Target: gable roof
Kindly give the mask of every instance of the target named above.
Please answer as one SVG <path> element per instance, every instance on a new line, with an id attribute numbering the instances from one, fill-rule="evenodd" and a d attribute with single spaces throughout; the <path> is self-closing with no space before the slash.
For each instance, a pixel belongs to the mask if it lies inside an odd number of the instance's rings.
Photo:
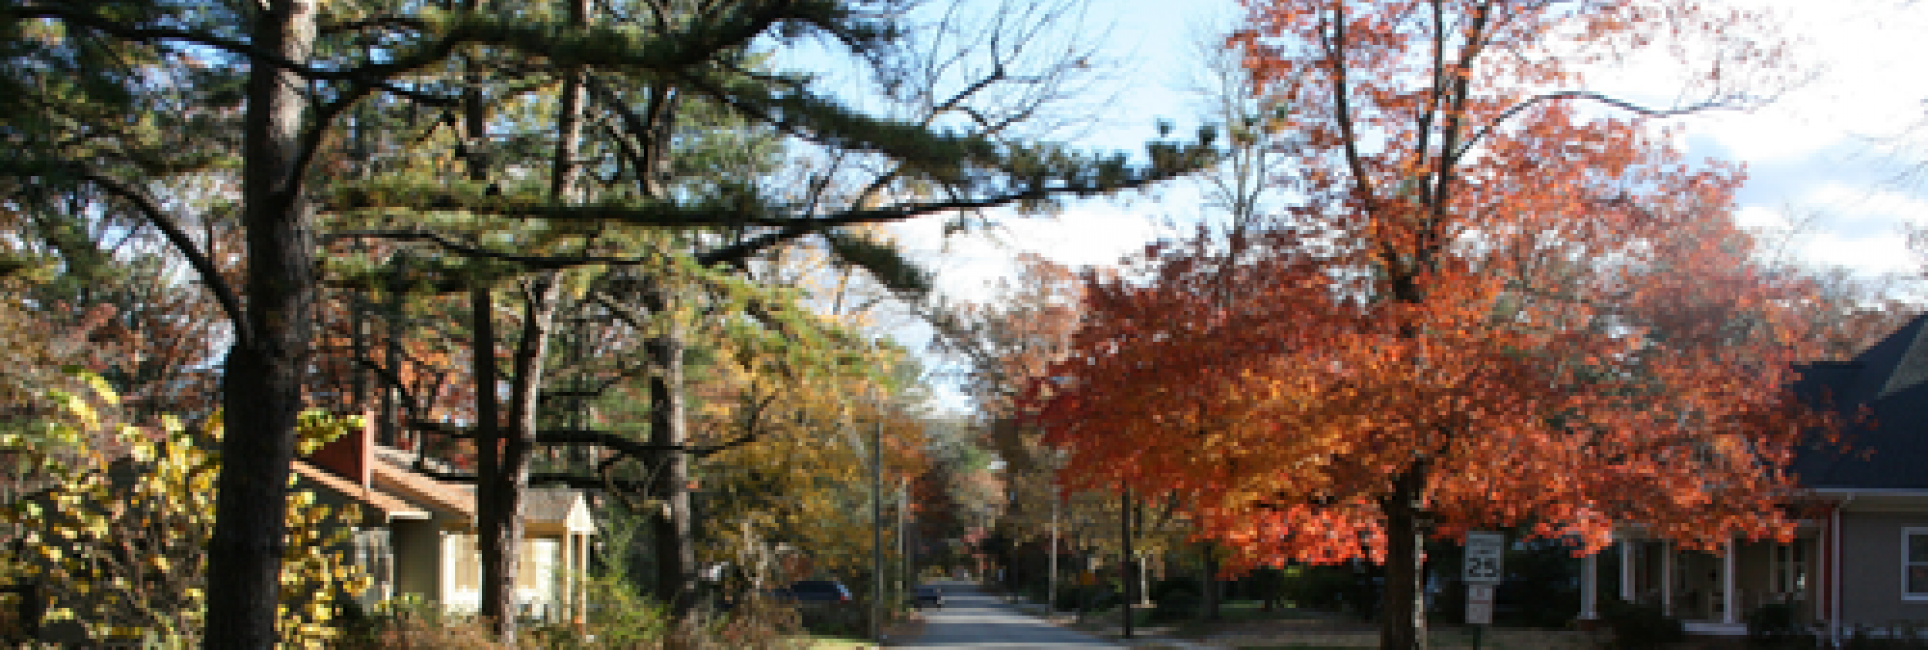
<path id="1" fill-rule="evenodd" d="M 376 487 L 428 507 L 466 523 L 474 523 L 477 513 L 477 499 L 471 486 L 440 480 L 414 471 L 396 462 L 396 458 L 405 456 L 406 452 L 376 445 L 375 461 L 371 466 L 371 479 Z"/>
<path id="2" fill-rule="evenodd" d="M 525 521 L 532 523 L 565 523 L 579 496 L 575 491 L 564 488 L 529 488 L 524 491 L 522 508 Z"/>
<path id="3" fill-rule="evenodd" d="M 1844 452 L 1831 445 L 1815 445 L 1802 449 L 1791 468 L 1808 488 L 1899 490 L 1928 490 L 1928 315 L 1919 316 L 1848 362 L 1815 364 L 1802 369 L 1803 378 L 1794 388 L 1804 400 L 1842 414 L 1848 450 Z"/>
<path id="4" fill-rule="evenodd" d="M 351 501 L 368 507 L 390 519 L 437 519 L 459 528 L 474 525 L 477 511 L 476 500 L 472 487 L 438 479 L 409 468 L 407 452 L 373 444 L 365 439 L 366 432 L 360 432 L 364 440 L 350 441 L 353 451 L 335 454 L 316 454 L 293 463 L 290 468 L 302 479 L 316 484 Z M 336 440 L 331 446 L 344 441 Z"/>
<path id="5" fill-rule="evenodd" d="M 303 481 L 311 481 L 376 512 L 385 520 L 402 519 L 426 519 L 430 516 L 428 512 L 400 498 L 369 487 L 365 487 L 304 461 L 295 460 L 290 467 Z"/>
<path id="6" fill-rule="evenodd" d="M 369 454 L 366 463 L 368 483 L 364 485 L 322 462 L 295 461 L 294 468 L 297 474 L 349 499 L 363 504 L 392 519 L 439 519 L 443 525 L 464 528 L 476 525 L 478 512 L 476 490 L 473 484 L 437 478 L 434 473 L 451 471 L 447 466 L 400 449 L 368 443 Z M 524 522 L 533 529 L 554 532 L 593 533 L 594 527 L 581 491 L 567 488 L 529 488 L 524 493 L 522 504 Z M 422 462 L 426 472 L 415 470 L 415 462 Z"/>
<path id="7" fill-rule="evenodd" d="M 522 503 L 524 520 L 531 534 L 569 533 L 574 534 L 594 534 L 596 530 L 595 522 L 589 513 L 587 499 L 581 489 L 550 487 L 526 489 Z"/>

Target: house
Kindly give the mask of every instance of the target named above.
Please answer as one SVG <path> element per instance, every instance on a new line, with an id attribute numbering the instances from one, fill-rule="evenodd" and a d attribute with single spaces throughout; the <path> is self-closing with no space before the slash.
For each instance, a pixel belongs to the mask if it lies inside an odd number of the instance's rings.
<path id="1" fill-rule="evenodd" d="M 1848 450 L 1818 445 L 1801 450 L 1791 468 L 1819 508 L 1801 523 L 1791 543 L 1731 541 L 1722 555 L 1679 551 L 1634 529 L 1623 531 L 1613 549 L 1582 561 L 1582 621 L 1599 617 L 1596 595 L 1603 576 L 1616 584 L 1621 600 L 1659 605 L 1685 622 L 1690 633 L 1743 634 L 1747 613 L 1764 604 L 1783 603 L 1793 606 L 1797 618 L 1837 640 L 1858 629 L 1879 632 L 1898 625 L 1928 625 L 1928 314 L 1915 319 L 1850 361 L 1814 364 L 1806 368 L 1797 389 L 1803 397 L 1845 415 Z"/>
<path id="2" fill-rule="evenodd" d="M 364 606 L 399 598 L 419 599 L 451 612 L 470 613 L 480 610 L 481 566 L 477 532 L 477 507 L 473 485 L 442 480 L 415 469 L 412 454 L 373 443 L 373 431 L 364 429 L 335 441 L 293 466 L 298 488 L 312 489 L 332 503 L 357 505 L 362 519 L 353 526 L 353 561 L 372 576 L 374 585 L 359 597 Z M 563 621 L 584 607 L 584 583 L 594 526 L 585 496 L 577 490 L 538 488 L 526 491 L 524 498 L 524 534 L 516 580 L 516 601 L 524 615 Z"/>

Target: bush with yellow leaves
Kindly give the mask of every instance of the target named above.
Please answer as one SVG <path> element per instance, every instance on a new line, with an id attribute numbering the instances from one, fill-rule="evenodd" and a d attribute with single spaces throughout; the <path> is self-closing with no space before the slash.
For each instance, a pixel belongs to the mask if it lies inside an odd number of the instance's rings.
<path id="1" fill-rule="evenodd" d="M 46 607 L 45 623 L 52 633 L 84 636 L 87 641 L 143 641 L 150 647 L 189 647 L 199 642 L 205 604 L 206 550 L 214 529 L 214 485 L 219 468 L 219 457 L 208 449 L 220 438 L 218 418 L 198 437 L 172 419 L 154 430 L 104 424 L 90 415 L 55 419 L 59 426 L 100 426 L 105 432 L 71 432 L 63 437 L 96 439 L 82 462 L 64 463 L 65 473 L 34 492 L 14 498 L 0 510 L 0 525 L 24 552 L 0 559 L 0 578 L 39 582 Z M 338 602 L 366 588 L 369 580 L 347 562 L 348 524 L 358 513 L 320 504 L 312 492 L 294 492 L 287 511 L 287 549 L 282 568 L 283 603 L 278 621 L 284 647 L 321 647 L 338 634 L 333 620 Z M 302 414 L 298 433 L 303 454 L 361 425 L 358 418 L 336 418 L 318 411 Z M 113 394 L 96 382 L 99 401 L 113 404 Z M 69 400 L 71 407 L 87 408 L 81 400 Z"/>

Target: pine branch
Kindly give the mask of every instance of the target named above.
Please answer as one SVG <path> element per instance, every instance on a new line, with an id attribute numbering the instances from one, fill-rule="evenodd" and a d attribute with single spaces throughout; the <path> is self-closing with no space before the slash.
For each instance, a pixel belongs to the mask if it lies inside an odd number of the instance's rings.
<path id="1" fill-rule="evenodd" d="M 161 205 L 143 190 L 113 177 L 79 164 L 67 163 L 27 163 L 12 161 L 0 161 L 0 176 L 27 178 L 38 176 L 65 176 L 92 184 L 129 205 L 146 220 L 154 225 L 195 270 L 235 327 L 235 334 L 244 345 L 249 341 L 246 317 L 237 294 L 211 259 Z"/>
<path id="2" fill-rule="evenodd" d="M 654 257 L 553 256 L 537 256 L 505 252 L 465 243 L 437 233 L 421 230 L 370 230 L 366 231 L 346 231 L 331 233 L 321 238 L 325 244 L 347 239 L 382 239 L 392 241 L 408 241 L 429 242 L 445 250 L 470 258 L 497 260 L 516 263 L 536 270 L 555 270 L 594 265 L 613 266 L 639 266 L 659 261 Z"/>
<path id="3" fill-rule="evenodd" d="M 668 200 L 612 200 L 597 204 L 564 205 L 542 200 L 489 196 L 444 184 L 373 183 L 339 190 L 325 206 L 338 212 L 381 209 L 464 212 L 510 218 L 586 222 L 601 221 L 643 226 L 680 228 L 765 226 L 783 229 L 704 255 L 706 263 L 727 262 L 810 233 L 839 227 L 894 222 L 940 213 L 989 209 L 1068 196 L 1091 196 L 1138 189 L 1202 168 L 1211 158 L 1211 150 L 1204 145 L 1168 146 L 1154 151 L 1154 166 L 1129 170 L 1122 161 L 1101 161 L 1096 169 L 1064 161 L 1024 176 L 1014 188 L 975 198 L 914 202 L 875 208 L 853 208 L 820 216 L 797 215 L 782 206 L 769 204 L 681 204 Z"/>
<path id="4" fill-rule="evenodd" d="M 760 438 L 760 427 L 748 426 L 746 432 L 733 439 L 715 445 L 692 445 L 686 444 L 664 445 L 642 443 L 616 432 L 584 429 L 544 429 L 537 432 L 537 444 L 548 446 L 600 446 L 616 451 L 619 457 L 646 459 L 664 452 L 689 454 L 700 459 L 748 444 Z M 435 421 L 413 420 L 407 424 L 411 430 L 433 434 L 456 440 L 473 439 L 478 435 L 476 428 Z"/>

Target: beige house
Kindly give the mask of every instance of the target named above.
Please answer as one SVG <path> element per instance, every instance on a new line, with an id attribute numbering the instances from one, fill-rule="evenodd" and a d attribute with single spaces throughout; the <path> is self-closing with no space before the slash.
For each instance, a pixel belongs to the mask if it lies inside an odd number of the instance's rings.
<path id="1" fill-rule="evenodd" d="M 313 488 L 330 500 L 358 505 L 363 517 L 353 531 L 355 561 L 374 578 L 374 585 L 360 597 L 365 606 L 400 598 L 419 599 L 453 613 L 472 613 L 480 609 L 481 576 L 474 485 L 446 481 L 409 469 L 415 460 L 406 452 L 373 444 L 372 431 L 365 430 L 335 441 L 293 467 L 301 486 Z M 568 620 L 582 610 L 590 544 L 595 529 L 585 496 L 577 490 L 538 488 L 525 493 L 523 512 L 525 531 L 515 584 L 517 605 L 525 616 L 557 621 Z"/>
<path id="2" fill-rule="evenodd" d="M 1582 620 L 1598 618 L 1596 598 L 1602 564 L 1616 571 L 1620 599 L 1658 605 L 1686 622 L 1689 631 L 1707 634 L 1745 634 L 1746 614 L 1767 603 L 1792 604 L 1797 618 L 1836 641 L 1858 631 L 1879 635 L 1902 628 L 1928 628 L 1928 316 L 1919 317 L 1849 362 L 1815 364 L 1804 369 L 1799 389 L 1805 398 L 1849 416 L 1868 415 L 1848 431 L 1849 452 L 1813 448 L 1803 451 L 1791 467 L 1819 506 L 1817 515 L 1802 523 L 1792 543 L 1730 541 L 1725 554 L 1682 552 L 1635 529 L 1624 531 L 1608 558 L 1586 557 L 1582 570 Z"/>

